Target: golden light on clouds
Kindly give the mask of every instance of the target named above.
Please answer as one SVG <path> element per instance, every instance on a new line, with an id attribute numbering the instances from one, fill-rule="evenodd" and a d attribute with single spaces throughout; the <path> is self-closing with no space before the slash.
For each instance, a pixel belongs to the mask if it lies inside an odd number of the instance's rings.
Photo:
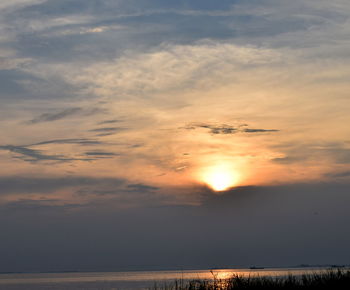
<path id="1" fill-rule="evenodd" d="M 239 181 L 239 175 L 233 167 L 228 164 L 216 164 L 205 169 L 201 172 L 200 177 L 201 181 L 202 181 L 215 191 L 224 191 L 228 189 L 237 185 Z"/>

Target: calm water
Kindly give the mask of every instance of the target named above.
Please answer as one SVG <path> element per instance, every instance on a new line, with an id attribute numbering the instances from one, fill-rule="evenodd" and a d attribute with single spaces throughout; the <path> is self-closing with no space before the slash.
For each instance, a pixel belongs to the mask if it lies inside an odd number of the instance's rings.
<path id="1" fill-rule="evenodd" d="M 0 290 L 41 290 L 45 289 L 56 290 L 69 290 L 84 289 L 93 290 L 129 289 L 151 289 L 155 284 L 160 285 L 169 284 L 177 279 L 189 280 L 194 279 L 213 279 L 213 274 L 208 270 L 186 270 L 182 271 L 160 271 L 126 272 L 106 272 L 86 273 L 82 272 L 70 273 L 51 273 L 29 274 L 0 274 Z M 245 275 L 274 276 L 282 276 L 290 274 L 299 275 L 306 273 L 310 273 L 319 272 L 325 270 L 320 268 L 291 268 L 287 269 L 261 269 L 257 270 L 245 269 L 219 269 L 213 270 L 214 274 L 219 278 L 227 278 L 235 274 Z"/>

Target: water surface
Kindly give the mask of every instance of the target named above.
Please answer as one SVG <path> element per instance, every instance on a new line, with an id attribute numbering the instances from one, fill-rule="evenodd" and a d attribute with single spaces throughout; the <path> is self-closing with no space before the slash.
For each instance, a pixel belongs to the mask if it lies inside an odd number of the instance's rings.
<path id="1" fill-rule="evenodd" d="M 215 277 L 222 279 L 228 278 L 235 274 L 247 276 L 283 276 L 291 274 L 296 275 L 325 271 L 325 268 L 269 268 L 267 269 L 228 269 L 202 270 L 161 271 L 114 272 L 84 272 L 62 273 L 39 273 L 17 274 L 0 274 L 0 289 L 13 290 L 42 290 L 46 289 L 55 290 L 71 290 L 84 289 L 93 290 L 101 289 L 105 290 L 118 289 L 151 289 L 155 284 L 160 285 L 170 284 L 176 280 L 211 279 Z"/>

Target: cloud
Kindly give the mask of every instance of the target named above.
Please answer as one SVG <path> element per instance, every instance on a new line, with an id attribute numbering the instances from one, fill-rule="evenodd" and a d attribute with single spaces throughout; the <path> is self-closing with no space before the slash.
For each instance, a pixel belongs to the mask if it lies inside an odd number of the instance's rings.
<path id="1" fill-rule="evenodd" d="M 20 154 L 18 155 L 13 156 L 13 158 L 18 159 L 29 162 L 53 161 L 65 162 L 78 161 L 91 161 L 95 159 L 90 158 L 70 158 L 63 155 L 57 154 L 53 155 L 49 154 L 45 154 L 42 150 L 32 149 L 28 148 L 24 146 L 4 145 L 0 145 L 0 150 L 5 150 L 13 153 Z"/>
<path id="2" fill-rule="evenodd" d="M 273 132 L 277 132 L 280 130 L 272 129 L 251 129 L 247 128 L 243 130 L 243 132 L 250 133 L 260 133 Z"/>
<path id="3" fill-rule="evenodd" d="M 101 128 L 91 129 L 90 132 L 114 132 L 119 131 L 124 129 L 126 128 L 116 127 L 105 127 Z"/>
<path id="4" fill-rule="evenodd" d="M 0 9 L 12 9 L 16 8 L 16 9 L 37 4 L 45 3 L 48 0 L 2 0 L 0 3 Z"/>
<path id="5" fill-rule="evenodd" d="M 69 177 L 65 176 L 57 177 L 44 177 L 46 178 L 32 177 L 15 176 L 11 177 L 0 177 L 0 188 L 2 189 L 1 194 L 17 194 L 46 193 L 53 193 L 59 190 L 68 188 L 83 187 L 91 187 L 95 186 L 102 187 L 106 186 L 107 187 L 117 188 L 123 185 L 126 181 L 122 179 L 114 178 L 97 178 L 86 176 L 79 176 Z"/>
<path id="6" fill-rule="evenodd" d="M 70 161 L 75 160 L 70 158 L 66 158 L 62 155 L 47 155 L 42 153 L 42 151 L 28 148 L 27 147 L 10 145 L 2 145 L 1 147 L 0 145 L 0 150 L 6 150 L 15 153 L 20 154 L 20 156 L 16 156 L 13 158 L 18 158 L 23 160 L 26 161 L 32 162 L 43 161 L 51 160 L 58 161 Z"/>
<path id="7" fill-rule="evenodd" d="M 126 128 L 118 127 L 104 127 L 102 128 L 97 128 L 89 130 L 89 132 L 91 132 L 100 133 L 95 136 L 101 137 L 105 136 L 109 136 L 121 131 L 126 130 Z"/>
<path id="8" fill-rule="evenodd" d="M 38 146 L 55 144 L 59 144 L 63 145 L 70 144 L 85 146 L 91 146 L 104 145 L 105 143 L 97 140 L 91 139 L 80 138 L 76 139 L 58 139 L 43 141 L 31 144 L 18 146 L 12 145 L 0 145 L 0 150 L 3 150 L 18 154 L 12 157 L 18 159 L 25 161 L 31 162 L 52 161 L 66 162 L 81 161 L 92 161 L 100 159 L 112 158 L 121 155 L 120 153 L 110 152 L 102 150 L 94 150 L 81 153 L 75 151 L 72 158 L 65 155 L 59 154 L 47 154 L 42 150 L 29 148 L 33 146 Z M 81 155 L 85 155 L 87 157 L 81 157 Z"/>
<path id="9" fill-rule="evenodd" d="M 114 199 L 117 198 L 124 201 L 128 203 L 132 202 L 132 203 L 140 201 L 146 199 L 147 197 L 148 201 L 144 201 L 143 205 L 149 204 L 150 206 L 154 201 L 154 205 L 158 205 L 162 202 L 165 202 L 177 197 L 173 196 L 172 198 L 171 196 L 161 195 L 159 191 L 161 188 L 141 183 L 137 184 L 128 184 L 125 186 L 101 186 L 97 188 L 95 187 L 85 187 L 77 191 L 76 194 L 87 197 L 102 196 Z M 129 194 L 132 193 L 132 195 Z"/>
<path id="10" fill-rule="evenodd" d="M 350 170 L 346 170 L 348 171 L 333 172 L 325 174 L 326 177 L 337 178 L 349 178 L 350 176 Z"/>
<path id="11" fill-rule="evenodd" d="M 209 129 L 209 132 L 214 135 L 225 134 L 247 133 L 264 133 L 273 132 L 277 132 L 280 130 L 270 129 L 259 129 L 241 128 L 249 125 L 245 124 L 241 124 L 234 126 L 225 124 L 219 125 L 212 124 L 206 123 L 191 123 L 182 128 L 189 130 L 192 130 L 198 128 L 204 128 Z"/>
<path id="12" fill-rule="evenodd" d="M 160 189 L 158 188 L 160 187 L 156 187 L 143 184 L 131 184 L 129 185 L 128 186 L 128 190 L 132 192 L 141 192 L 139 191 L 146 192 L 152 192 Z"/>
<path id="13" fill-rule="evenodd" d="M 288 144 L 280 144 L 273 146 L 274 150 L 278 151 L 285 156 L 272 159 L 273 163 L 274 162 L 285 164 L 299 163 L 303 163 L 304 165 L 313 161 L 324 162 L 331 159 L 333 165 L 345 165 L 350 164 L 350 150 L 348 147 L 348 145 L 341 142 L 316 142 L 312 143 L 292 142 Z"/>
<path id="14" fill-rule="evenodd" d="M 47 122 L 59 120 L 76 114 L 82 111 L 82 109 L 80 108 L 70 108 L 59 112 L 53 113 L 45 113 L 27 122 L 33 124 L 44 122 Z"/>
<path id="15" fill-rule="evenodd" d="M 122 120 L 114 119 L 110 120 L 107 120 L 99 122 L 98 125 L 112 124 L 122 122 Z"/>
<path id="16" fill-rule="evenodd" d="M 60 120 L 69 117 L 77 115 L 84 116 L 90 116 L 94 114 L 105 112 L 105 110 L 97 108 L 89 109 L 84 109 L 79 107 L 75 107 L 73 108 L 69 108 L 53 113 L 45 113 L 29 121 L 26 123 L 33 124 L 45 122 L 50 122 Z"/>
<path id="17" fill-rule="evenodd" d="M 127 179 L 83 176 L 72 176 L 50 177 L 43 178 L 33 177 L 14 176 L 12 177 L 0 177 L 0 206 L 9 204 L 10 207 L 14 209 L 18 206 L 18 210 L 23 209 L 23 206 L 29 206 L 29 209 L 35 209 L 36 206 L 45 207 L 58 206 L 58 209 L 62 209 L 80 206 L 88 208 L 104 207 L 110 205 L 115 208 L 145 207 L 154 206 L 163 206 L 171 204 L 186 204 L 186 200 L 181 200 L 175 195 L 169 194 L 165 192 L 160 188 L 144 183 L 130 183 Z"/>
<path id="18" fill-rule="evenodd" d="M 42 211 L 46 211 L 51 213 L 56 211 L 62 213 L 62 211 L 65 211 L 85 207 L 81 204 L 63 203 L 59 200 L 53 199 L 40 200 L 24 199 L 20 199 L 20 200 L 7 203 L 2 206 L 2 210 L 7 211 L 19 211 L 23 212 L 30 211 L 28 212 Z"/>
<path id="19" fill-rule="evenodd" d="M 0 70 L 6 70 L 4 71 L 19 69 L 24 65 L 29 64 L 32 60 L 29 58 L 18 58 L 14 56 L 9 57 L 11 56 L 3 57 L 1 55 L 1 50 L 0 53 Z"/>
<path id="20" fill-rule="evenodd" d="M 210 133 L 215 134 L 235 134 L 237 132 L 237 128 L 231 127 L 233 126 L 225 125 L 218 126 L 208 125 L 199 125 L 198 127 L 206 128 L 210 129 Z"/>
<path id="21" fill-rule="evenodd" d="M 84 153 L 86 154 L 84 155 L 91 156 L 97 158 L 113 158 L 115 156 L 119 156 L 120 154 L 115 153 L 111 152 L 99 151 L 89 151 Z"/>
<path id="22" fill-rule="evenodd" d="M 26 147 L 42 145 L 53 144 L 68 144 L 87 145 L 100 145 L 104 143 L 98 140 L 82 138 L 77 138 L 79 139 L 55 139 L 51 140 L 43 141 L 36 143 L 28 145 L 26 145 Z"/>
<path id="23" fill-rule="evenodd" d="M 84 68 L 80 73 L 69 79 L 89 89 L 90 92 L 100 96 L 114 96 L 116 91 L 121 96 L 144 96 L 152 93 L 155 94 L 167 92 L 186 91 L 188 88 L 217 86 L 227 81 L 232 81 L 232 72 L 247 67 L 262 66 L 278 62 L 281 57 L 278 52 L 273 50 L 248 46 L 239 46 L 228 43 L 216 43 L 212 41 L 208 41 L 205 43 L 200 43 L 193 45 L 168 45 L 161 47 L 158 51 L 146 53 L 142 53 L 118 58 L 112 61 L 97 63 Z"/>
<path id="24" fill-rule="evenodd" d="M 300 156 L 287 156 L 283 157 L 279 157 L 271 159 L 271 161 L 278 163 L 285 164 L 290 164 L 300 162 L 304 160 L 305 162 L 305 158 Z"/>
<path id="25" fill-rule="evenodd" d="M 62 76 L 45 74 L 39 75 L 34 67 L 37 62 L 33 60 L 33 63 L 8 70 L 0 70 L 0 83 L 3 88 L 0 93 L 1 106 L 5 106 L 11 103 L 17 99 L 21 99 L 25 105 L 32 100 L 37 100 L 50 99 L 53 101 L 59 99 L 71 97 L 75 94 L 76 87 L 72 86 L 70 83 L 63 80 Z"/>

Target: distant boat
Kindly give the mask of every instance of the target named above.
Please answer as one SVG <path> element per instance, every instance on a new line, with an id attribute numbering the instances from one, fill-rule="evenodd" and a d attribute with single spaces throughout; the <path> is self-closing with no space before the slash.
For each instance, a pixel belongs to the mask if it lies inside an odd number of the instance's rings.
<path id="1" fill-rule="evenodd" d="M 249 268 L 253 270 L 260 269 L 264 269 L 264 267 L 252 266 Z"/>

